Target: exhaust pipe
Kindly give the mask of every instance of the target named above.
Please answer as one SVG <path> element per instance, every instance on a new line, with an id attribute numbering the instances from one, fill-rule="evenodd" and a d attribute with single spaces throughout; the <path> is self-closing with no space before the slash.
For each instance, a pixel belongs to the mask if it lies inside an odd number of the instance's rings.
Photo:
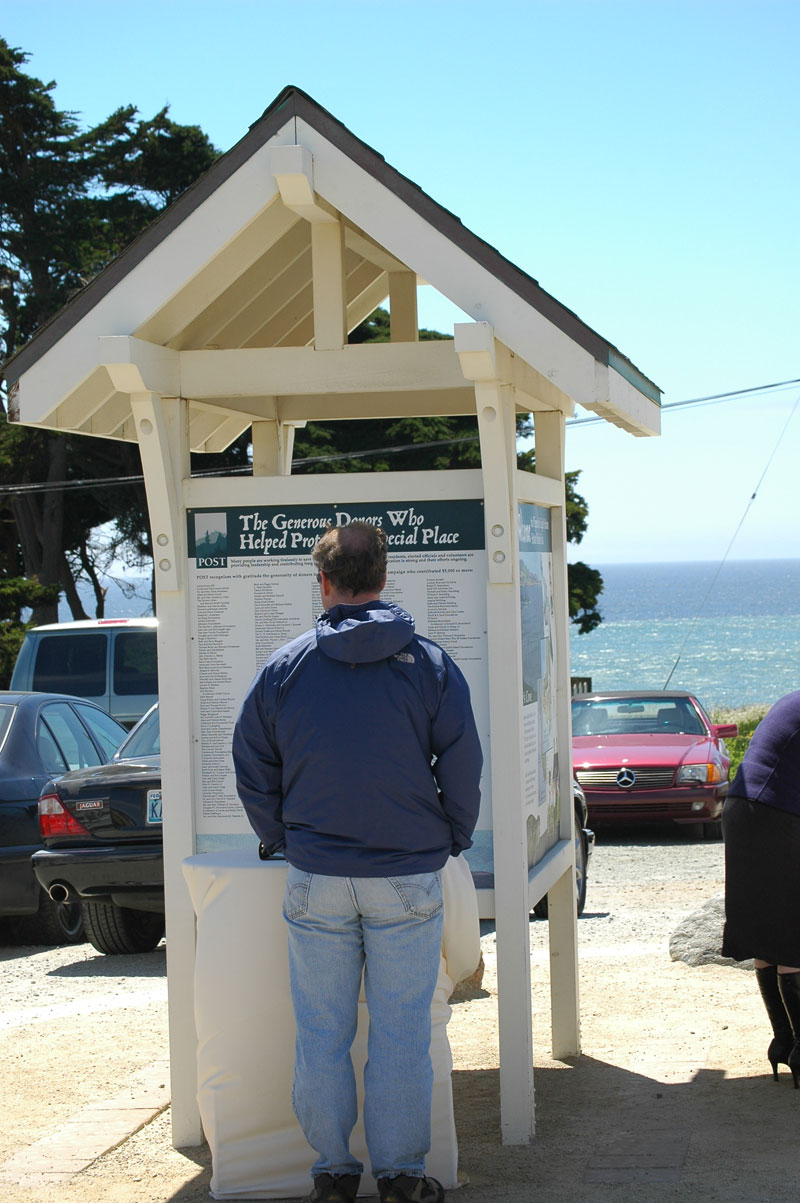
<path id="1" fill-rule="evenodd" d="M 59 882 L 52 883 L 48 890 L 49 896 L 54 903 L 66 903 L 70 898 L 71 890 L 66 884 Z"/>

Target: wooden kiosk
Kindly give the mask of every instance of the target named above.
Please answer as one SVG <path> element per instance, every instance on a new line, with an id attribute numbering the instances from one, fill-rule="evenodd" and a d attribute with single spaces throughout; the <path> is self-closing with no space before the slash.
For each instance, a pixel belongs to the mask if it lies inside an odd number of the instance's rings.
<path id="1" fill-rule="evenodd" d="M 497 918 L 502 1133 L 505 1143 L 527 1143 L 534 1132 L 529 917 L 533 903 L 549 893 L 553 1055 L 579 1052 L 564 478 L 565 421 L 576 402 L 638 436 L 659 433 L 659 391 L 626 358 L 298 89 L 286 88 L 243 138 L 32 340 L 11 365 L 13 420 L 63 431 L 140 443 L 156 560 L 174 1142 L 179 1147 L 200 1143 L 192 1011 L 194 916 L 180 870 L 185 857 L 254 839 L 231 794 L 230 731 L 243 691 L 270 650 L 310 624 L 315 601 L 309 551 L 322 521 L 377 515 L 393 535 L 389 596 L 407 601 L 420 629 L 448 647 L 469 678 L 486 753 L 485 799 L 472 863 L 483 915 Z M 475 413 L 483 465 L 478 471 L 291 476 L 294 430 L 307 421 Z M 453 341 L 417 342 L 417 287 L 427 282 L 474 319 L 455 325 Z M 191 478 L 188 452 L 221 450 L 252 428 L 253 477 Z M 347 346 L 347 333 L 389 297 L 391 343 Z M 534 413 L 536 474 L 516 470 L 515 418 Z"/>

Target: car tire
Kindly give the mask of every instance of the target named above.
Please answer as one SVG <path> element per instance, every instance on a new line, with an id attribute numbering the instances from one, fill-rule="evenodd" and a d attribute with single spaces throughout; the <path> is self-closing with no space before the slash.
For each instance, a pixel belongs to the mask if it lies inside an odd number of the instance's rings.
<path id="1" fill-rule="evenodd" d="M 576 898 L 577 912 L 578 917 L 584 912 L 587 888 L 587 869 L 588 857 L 585 837 L 580 824 L 580 817 L 576 812 L 575 819 Z M 546 894 L 534 907 L 534 914 L 540 918 L 548 918 L 548 898 Z"/>
<path id="2" fill-rule="evenodd" d="M 684 838 L 691 842 L 696 841 L 703 841 L 706 837 L 706 833 L 707 823 L 700 821 L 695 822 L 685 823 L 680 825 Z"/>
<path id="3" fill-rule="evenodd" d="M 28 917 L 21 921 L 21 933 L 24 939 L 32 943 L 52 946 L 71 945 L 86 942 L 80 903 L 58 903 L 53 901 L 44 890 L 40 890 L 39 908 L 36 914 Z"/>
<path id="4" fill-rule="evenodd" d="M 107 955 L 117 955 L 146 952 L 155 949 L 164 935 L 165 928 L 164 917 L 160 914 L 119 907 L 103 902 L 82 903 L 83 922 L 87 938 L 96 950 Z"/>

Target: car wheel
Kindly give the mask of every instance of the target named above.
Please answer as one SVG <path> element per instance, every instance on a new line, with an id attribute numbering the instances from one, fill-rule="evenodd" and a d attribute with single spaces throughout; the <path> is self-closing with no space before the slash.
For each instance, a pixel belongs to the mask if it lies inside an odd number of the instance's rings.
<path id="1" fill-rule="evenodd" d="M 585 906 L 587 886 L 587 864 L 588 858 L 585 838 L 580 823 L 580 816 L 575 812 L 575 856 L 576 878 L 576 900 L 578 917 L 582 914 Z M 548 918 L 548 898 L 546 894 L 534 907 L 534 914 L 540 918 Z"/>
<path id="2" fill-rule="evenodd" d="M 681 824 L 681 829 L 685 838 L 690 841 L 701 841 L 706 838 L 706 823 L 700 821 Z"/>
<path id="3" fill-rule="evenodd" d="M 83 943 L 85 937 L 80 903 L 55 903 L 43 889 L 40 894 L 39 912 L 24 921 L 24 937 L 34 943 L 48 945 L 65 945 Z"/>
<path id="4" fill-rule="evenodd" d="M 164 916 L 159 914 L 119 907 L 107 903 L 90 902 L 82 904 L 83 919 L 86 936 L 95 949 L 106 955 L 118 955 L 151 951 L 158 945 L 165 932 Z"/>

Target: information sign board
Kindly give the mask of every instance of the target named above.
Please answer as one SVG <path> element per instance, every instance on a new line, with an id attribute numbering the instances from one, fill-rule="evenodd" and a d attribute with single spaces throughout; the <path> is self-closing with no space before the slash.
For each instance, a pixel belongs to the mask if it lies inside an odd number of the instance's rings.
<path id="1" fill-rule="evenodd" d="M 230 750 L 231 735 L 241 701 L 255 674 L 274 650 L 311 627 L 322 606 L 310 551 L 329 525 L 342 526 L 357 518 L 382 525 L 389 541 L 389 571 L 384 600 L 398 603 L 414 617 L 417 632 L 440 643 L 458 664 L 468 681 L 485 756 L 481 814 L 475 840 L 477 859 L 491 858 L 491 823 L 485 545 L 483 503 L 479 498 L 429 501 L 367 502 L 334 505 L 306 504 L 195 508 L 187 511 L 194 708 L 197 852 L 233 847 L 252 841 L 252 833 L 236 793 Z"/>

